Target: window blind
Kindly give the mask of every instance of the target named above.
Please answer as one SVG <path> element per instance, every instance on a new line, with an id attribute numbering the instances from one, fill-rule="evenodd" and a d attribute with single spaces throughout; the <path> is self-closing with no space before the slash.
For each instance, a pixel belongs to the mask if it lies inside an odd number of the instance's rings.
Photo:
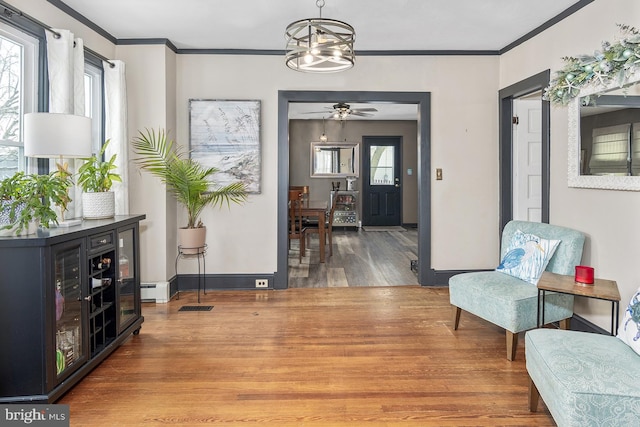
<path id="1" fill-rule="evenodd" d="M 631 159 L 629 153 L 631 123 L 620 125 L 599 128 L 595 128 L 592 133 L 593 139 L 592 153 L 589 164 L 590 173 L 594 175 L 628 175 L 628 165 Z"/>
<path id="2" fill-rule="evenodd" d="M 640 175 L 640 123 L 633 123 L 631 133 L 632 136 L 631 141 L 631 151 L 632 175 L 636 176 Z"/>

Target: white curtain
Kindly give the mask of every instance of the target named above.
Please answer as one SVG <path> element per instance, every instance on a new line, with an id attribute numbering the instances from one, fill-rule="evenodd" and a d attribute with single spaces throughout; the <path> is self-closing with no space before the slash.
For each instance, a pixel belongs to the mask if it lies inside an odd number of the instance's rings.
<path id="1" fill-rule="evenodd" d="M 85 115 L 84 56 L 83 40 L 75 37 L 69 30 L 53 29 L 60 37 L 47 31 L 47 48 L 49 79 L 49 112 Z M 105 98 L 105 138 L 111 140 L 105 154 L 107 159 L 116 154 L 116 171 L 122 178 L 122 183 L 115 182 L 112 188 L 115 194 L 115 213 L 120 215 L 129 213 L 128 187 L 128 162 L 125 64 L 121 61 L 104 62 Z M 74 201 L 70 203 L 67 217 L 82 218 L 81 187 L 74 187 L 71 196 Z M 69 161 L 69 169 L 73 174 L 82 163 L 82 160 Z"/>
<path id="2" fill-rule="evenodd" d="M 46 32 L 47 42 L 47 59 L 49 83 L 49 112 L 81 115 L 85 115 L 84 106 L 85 99 L 84 86 L 84 48 L 82 39 L 75 39 L 73 34 L 69 30 L 53 29 L 59 36 L 48 31 Z M 73 200 L 69 205 L 66 217 L 73 218 L 82 218 L 82 211 L 81 196 L 82 192 L 80 187 L 75 186 L 69 191 Z M 79 160 L 63 159 L 63 162 L 69 162 L 69 172 L 74 173 L 83 162 Z M 52 163 L 52 170 L 55 170 L 55 163 Z"/>
<path id="3" fill-rule="evenodd" d="M 105 136 L 110 142 L 105 153 L 106 160 L 110 158 L 113 154 L 117 154 L 116 160 L 117 172 L 121 177 L 122 183 L 114 182 L 112 189 L 115 194 L 115 214 L 120 215 L 129 214 L 128 181 L 127 107 L 125 72 L 125 65 L 122 61 L 112 60 L 108 62 L 104 62 L 105 100 Z"/>

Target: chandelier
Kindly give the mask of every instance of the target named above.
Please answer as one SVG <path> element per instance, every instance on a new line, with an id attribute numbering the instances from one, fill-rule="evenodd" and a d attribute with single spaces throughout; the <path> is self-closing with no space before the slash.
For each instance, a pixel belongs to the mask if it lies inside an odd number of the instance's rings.
<path id="1" fill-rule="evenodd" d="M 295 21 L 287 27 L 285 35 L 287 41 L 285 61 L 288 67 L 297 71 L 319 73 L 325 73 L 342 71 L 353 67 L 355 60 L 353 45 L 355 38 L 355 31 L 353 27 L 342 21 L 322 18 L 322 8 L 325 4 L 325 0 L 317 0 L 316 4 L 320 12 L 320 18 L 312 18 Z"/>

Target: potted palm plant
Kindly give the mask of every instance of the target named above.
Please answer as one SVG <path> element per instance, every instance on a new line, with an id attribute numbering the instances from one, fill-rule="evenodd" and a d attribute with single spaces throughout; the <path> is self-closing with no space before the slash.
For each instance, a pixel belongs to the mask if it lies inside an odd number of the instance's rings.
<path id="1" fill-rule="evenodd" d="M 38 225 L 47 228 L 52 224 L 58 224 L 57 214 L 52 207 L 52 204 L 64 208 L 70 200 L 68 194 L 68 189 L 72 183 L 69 175 L 56 172 L 43 175 L 28 175 L 23 172 L 17 172 L 13 176 L 0 180 L 0 235 L 16 235 L 31 234 L 35 232 Z"/>
<path id="2" fill-rule="evenodd" d="M 93 219 L 110 218 L 115 215 L 115 195 L 111 188 L 114 182 L 121 182 L 121 178 L 118 174 L 114 172 L 117 166 L 115 164 L 116 154 L 112 155 L 109 160 L 102 160 L 106 149 L 110 141 L 108 139 L 100 150 L 99 154 L 95 154 L 89 158 L 84 158 L 85 163 L 78 169 L 78 184 L 83 190 L 82 198 L 83 216 L 86 219 Z"/>
<path id="3" fill-rule="evenodd" d="M 167 141 L 167 137 L 164 130 L 153 131 L 146 128 L 144 132 L 140 131 L 138 136 L 132 140 L 132 145 L 136 154 L 143 157 L 133 160 L 143 169 L 158 177 L 167 187 L 168 191 L 174 195 L 179 203 L 186 208 L 188 216 L 187 224 L 179 230 L 179 241 L 184 253 L 197 253 L 198 249 L 192 248 L 202 248 L 206 241 L 206 229 L 199 218 L 204 207 L 235 203 L 243 203 L 247 197 L 247 193 L 244 183 L 237 182 L 221 187 L 216 187 L 211 178 L 219 170 L 213 167 L 206 168 L 192 158 L 171 140 Z"/>

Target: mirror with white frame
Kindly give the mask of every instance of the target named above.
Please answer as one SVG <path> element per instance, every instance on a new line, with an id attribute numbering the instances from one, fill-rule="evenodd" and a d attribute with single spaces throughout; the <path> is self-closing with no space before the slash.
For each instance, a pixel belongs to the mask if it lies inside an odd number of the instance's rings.
<path id="1" fill-rule="evenodd" d="M 640 83 L 640 73 L 627 80 L 627 87 L 621 88 L 617 84 L 607 85 L 591 85 L 582 89 L 577 97 L 570 102 L 568 108 L 569 127 L 568 132 L 568 187 L 640 191 Z"/>
<path id="2" fill-rule="evenodd" d="M 310 176 L 313 178 L 324 177 L 359 177 L 359 143 L 353 143 L 311 142 L 310 149 L 310 160 L 311 172 Z"/>

